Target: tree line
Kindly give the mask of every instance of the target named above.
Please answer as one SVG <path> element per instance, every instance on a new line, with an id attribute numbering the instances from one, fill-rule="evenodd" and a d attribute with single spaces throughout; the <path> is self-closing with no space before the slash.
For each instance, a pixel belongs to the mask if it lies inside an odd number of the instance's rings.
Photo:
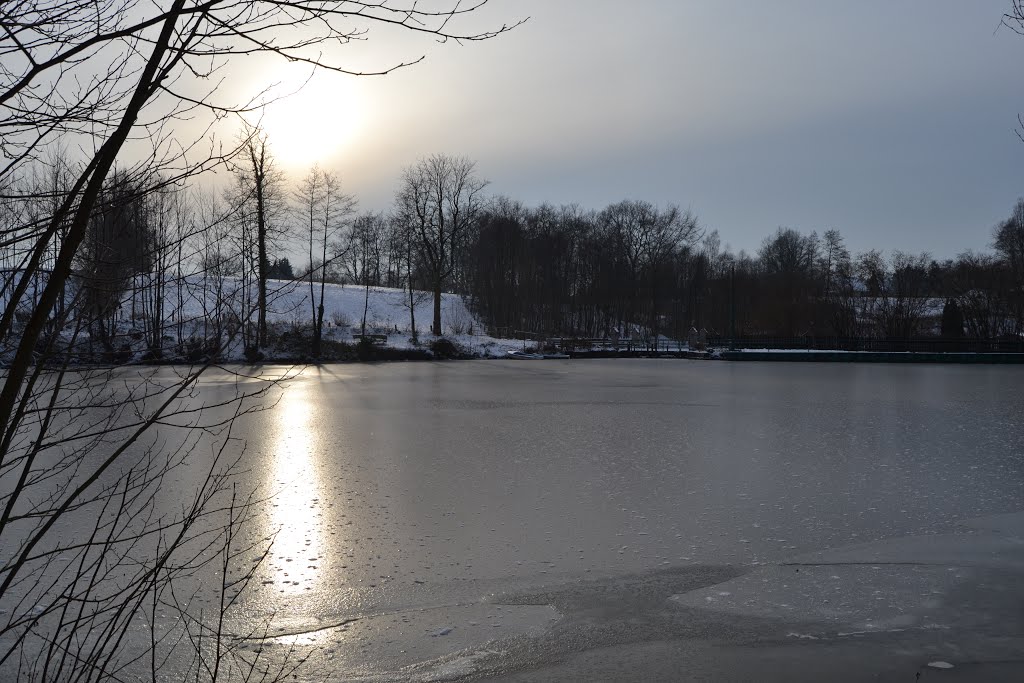
<path id="1" fill-rule="evenodd" d="M 827 229 L 821 236 L 781 227 L 764 239 L 755 253 L 724 251 L 718 231 L 703 230 L 692 213 L 631 200 L 613 204 L 600 211 L 586 211 L 574 206 L 527 208 L 513 201 L 499 199 L 482 212 L 466 253 L 465 287 L 481 315 L 494 326 L 557 335 L 609 337 L 626 332 L 647 340 L 664 334 L 681 340 L 694 327 L 722 336 L 769 336 L 908 337 L 936 335 L 982 339 L 1019 338 L 1024 331 L 1024 202 L 1018 201 L 1009 217 L 994 228 L 991 252 L 966 251 L 954 258 L 937 260 L 924 253 L 867 251 L 852 255 L 839 230 Z"/>
<path id="2" fill-rule="evenodd" d="M 719 336 L 829 337 L 912 337 L 934 335 L 980 339 L 1019 338 L 1024 329 L 1024 199 L 993 229 L 991 251 L 968 251 L 940 262 L 924 253 L 867 251 L 852 255 L 838 229 L 807 233 L 780 227 L 753 253 L 723 249 L 718 231 L 704 229 L 693 211 L 628 199 L 594 211 L 575 205 L 528 207 L 508 197 L 484 195 L 487 185 L 469 159 L 440 154 L 421 159 L 402 171 L 392 208 L 383 212 L 358 212 L 356 198 L 344 191 L 338 174 L 315 166 L 294 183 L 277 167 L 265 134 L 250 127 L 242 132 L 228 187 L 221 192 L 191 190 L 158 174 L 131 174 L 115 169 L 102 186 L 70 279 L 61 293 L 49 326 L 85 348 L 113 357 L 129 343 L 117 335 L 142 335 L 149 356 L 217 357 L 232 340 L 239 339 L 249 357 L 258 359 L 268 344 L 268 314 L 287 279 L 308 289 L 309 311 L 290 311 L 292 319 L 305 321 L 310 355 L 320 357 L 326 316 L 325 283 L 356 284 L 367 290 L 377 285 L 405 290 L 411 336 L 417 337 L 416 305 L 425 295 L 434 299 L 430 331 L 442 334 L 441 293 L 462 293 L 492 334 L 621 338 L 650 342 L 659 338 L 685 339 L 694 328 Z M 71 163 L 58 154 L 5 194 L 0 217 L 10 238 L 0 245 L 4 292 L 11 291 L 26 255 L 17 236 L 30 233 L 73 176 Z M 49 251 L 21 308 L 29 310 L 54 256 Z M 306 263 L 295 267 L 286 255 L 301 243 Z"/>
<path id="3" fill-rule="evenodd" d="M 416 328 L 413 304 L 419 290 L 431 293 L 434 303 L 431 332 L 442 333 L 440 298 L 444 290 L 462 294 L 494 336 L 538 335 L 612 338 L 625 336 L 649 342 L 663 336 L 683 340 L 693 328 L 724 336 L 907 338 L 923 336 L 982 339 L 1019 338 L 1024 332 L 1024 200 L 1019 200 L 1005 219 L 992 229 L 991 251 L 965 251 L 954 258 L 937 260 L 924 253 L 868 251 L 852 254 L 839 230 L 829 228 L 820 235 L 781 227 L 766 237 L 754 253 L 724 249 L 719 233 L 702 227 L 694 211 L 627 199 L 595 211 L 575 205 L 529 207 L 505 196 L 486 196 L 474 163 L 468 159 L 435 154 L 403 169 L 392 208 L 386 212 L 361 214 L 339 227 L 332 242 L 323 238 L 319 260 L 312 253 L 305 271 L 324 281 L 407 289 L 413 335 Z"/>

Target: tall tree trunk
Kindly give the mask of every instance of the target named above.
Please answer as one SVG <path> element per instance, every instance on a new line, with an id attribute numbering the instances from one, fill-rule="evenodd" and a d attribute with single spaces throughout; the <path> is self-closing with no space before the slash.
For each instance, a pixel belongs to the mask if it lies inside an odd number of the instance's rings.
<path id="1" fill-rule="evenodd" d="M 370 284 L 368 279 L 364 279 L 365 284 L 364 286 L 365 290 L 364 295 L 364 308 L 362 316 L 361 329 L 361 334 L 366 335 L 366 322 L 368 310 L 368 304 Z"/>
<path id="2" fill-rule="evenodd" d="M 441 308 L 442 286 L 440 278 L 436 278 L 434 283 L 433 302 L 433 334 L 436 336 L 441 336 Z"/>
<path id="3" fill-rule="evenodd" d="M 322 250 L 322 266 L 320 282 L 320 296 L 317 309 L 316 322 L 316 327 L 314 335 L 314 357 L 319 358 L 321 352 L 321 348 L 323 332 L 324 306 L 327 260 L 327 251 L 329 223 L 329 214 L 325 218 L 324 232 Z"/>
<path id="4" fill-rule="evenodd" d="M 416 329 L 415 308 L 414 289 L 413 291 L 411 279 L 408 284 L 410 316 L 410 322 L 412 337 L 414 343 L 418 342 L 418 334 Z"/>
<path id="5" fill-rule="evenodd" d="M 310 210 L 309 253 L 309 274 L 308 278 L 313 321 L 313 330 L 311 348 L 311 354 L 314 359 L 319 359 L 320 353 L 320 328 L 318 324 L 318 319 L 315 293 L 314 266 L 314 223 L 313 210 L 315 198 L 311 198 Z M 322 272 L 321 275 L 321 285 L 326 274 Z M 322 289 L 321 292 L 321 305 L 320 309 L 322 310 Z M 315 194 L 315 185 L 312 191 Z"/>
<path id="6" fill-rule="evenodd" d="M 267 233 L 263 182 L 262 178 L 257 184 L 257 226 L 258 260 L 257 272 L 258 288 L 258 298 L 257 349 L 265 347 L 267 343 L 267 247 L 266 243 Z"/>

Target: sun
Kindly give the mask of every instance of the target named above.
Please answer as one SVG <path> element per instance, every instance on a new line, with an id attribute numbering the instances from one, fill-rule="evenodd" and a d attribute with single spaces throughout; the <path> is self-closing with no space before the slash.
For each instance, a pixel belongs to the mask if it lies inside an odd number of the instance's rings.
<path id="1" fill-rule="evenodd" d="M 267 137 L 274 155 L 282 166 L 292 171 L 307 168 L 318 162 L 325 164 L 351 146 L 359 133 L 362 125 L 358 78 L 334 73 L 316 73 L 311 76 L 309 66 L 286 65 L 281 67 L 271 74 L 264 87 L 270 88 L 266 98 L 267 104 L 250 118 L 252 122 L 258 121 Z"/>

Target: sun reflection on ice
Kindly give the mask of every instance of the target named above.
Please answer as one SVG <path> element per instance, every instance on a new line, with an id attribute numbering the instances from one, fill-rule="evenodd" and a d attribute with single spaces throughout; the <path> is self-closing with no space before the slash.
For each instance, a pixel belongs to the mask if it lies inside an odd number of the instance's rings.
<path id="1" fill-rule="evenodd" d="M 321 510 L 323 503 L 321 478 L 315 451 L 316 433 L 312 419 L 317 407 L 309 395 L 317 384 L 300 380 L 286 388 L 273 414 L 276 418 L 273 457 L 272 485 L 276 495 L 272 501 L 272 527 L 277 533 L 271 549 L 271 568 L 274 573 L 274 587 L 283 593 L 301 593 L 312 590 L 319 581 L 319 567 L 324 549 Z"/>

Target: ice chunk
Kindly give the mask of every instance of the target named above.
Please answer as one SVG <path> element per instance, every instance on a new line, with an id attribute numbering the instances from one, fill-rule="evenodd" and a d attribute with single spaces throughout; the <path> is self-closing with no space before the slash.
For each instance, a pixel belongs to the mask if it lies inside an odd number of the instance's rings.
<path id="1" fill-rule="evenodd" d="M 954 668 L 952 664 L 944 661 L 935 661 L 927 663 L 927 666 L 932 668 L 941 669 L 950 669 Z"/>

